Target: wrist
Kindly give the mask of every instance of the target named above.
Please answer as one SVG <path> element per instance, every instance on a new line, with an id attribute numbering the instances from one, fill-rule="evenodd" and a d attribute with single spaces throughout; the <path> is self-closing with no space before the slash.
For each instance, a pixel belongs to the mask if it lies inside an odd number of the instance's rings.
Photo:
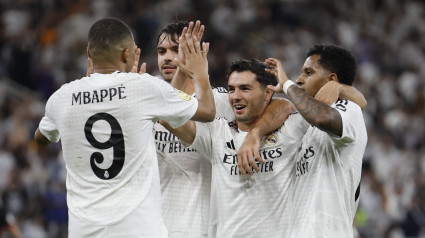
<path id="1" fill-rule="evenodd" d="M 287 94 L 289 93 L 287 92 L 290 86 L 294 85 L 296 83 L 292 82 L 294 81 L 288 80 L 282 85 L 283 91 L 286 95 Z"/>

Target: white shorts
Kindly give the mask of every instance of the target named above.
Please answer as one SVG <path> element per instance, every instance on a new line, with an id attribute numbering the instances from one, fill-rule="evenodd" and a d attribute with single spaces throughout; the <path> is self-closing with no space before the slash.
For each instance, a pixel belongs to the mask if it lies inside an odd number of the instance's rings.
<path id="1" fill-rule="evenodd" d="M 162 218 L 162 214 L 156 211 L 150 211 L 161 201 L 155 201 L 151 198 L 144 201 L 132 212 L 117 223 L 106 225 L 96 225 L 79 219 L 68 210 L 69 218 L 68 238 L 126 238 L 168 238 L 168 232 L 165 226 Z"/>

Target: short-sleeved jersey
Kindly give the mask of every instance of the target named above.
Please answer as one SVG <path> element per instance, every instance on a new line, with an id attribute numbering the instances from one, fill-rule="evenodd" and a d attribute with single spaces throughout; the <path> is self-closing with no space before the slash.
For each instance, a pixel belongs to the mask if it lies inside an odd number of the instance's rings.
<path id="1" fill-rule="evenodd" d="M 259 164 L 260 171 L 251 176 L 241 176 L 237 162 L 237 153 L 247 133 L 237 129 L 235 123 L 222 119 L 216 120 L 210 123 L 196 123 L 196 136 L 192 147 L 205 154 L 212 164 L 212 195 L 211 210 L 214 214 L 209 223 L 209 236 L 214 237 L 282 237 L 288 226 L 289 215 L 287 208 L 288 191 L 292 176 L 294 164 L 293 155 L 301 139 L 305 132 L 298 121 L 305 121 L 297 114 L 292 114 L 280 129 L 261 139 L 260 154 L 265 164 Z"/>
<path id="2" fill-rule="evenodd" d="M 39 126 L 41 133 L 51 141 L 57 142 L 61 138 L 63 153 L 67 170 L 67 201 L 69 210 L 78 218 L 96 225 L 108 225 L 118 221 L 131 212 L 149 197 L 156 196 L 153 200 L 160 201 L 160 195 L 159 174 L 154 140 L 152 134 L 154 123 L 160 118 L 177 127 L 187 122 L 196 112 L 198 104 L 197 100 L 148 74 L 123 73 L 117 72 L 110 74 L 95 74 L 72 82 L 63 86 L 50 97 L 46 105 L 46 113 Z M 144 215 L 161 218 L 161 207 L 159 201 L 157 205 Z"/>
<path id="3" fill-rule="evenodd" d="M 295 157 L 296 161 L 294 190 L 292 194 L 293 208 L 291 219 L 290 237 L 304 238 L 325 237 L 335 238 L 346 237 L 353 237 L 353 221 L 358 204 L 359 188 L 360 184 L 362 160 L 367 141 L 367 133 L 362 113 L 360 107 L 351 101 L 339 100 L 332 105 L 341 114 L 343 129 L 341 137 L 331 135 L 315 127 L 310 126 Z"/>
<path id="4" fill-rule="evenodd" d="M 154 127 L 154 134 L 157 151 L 161 186 L 163 215 L 164 221 L 169 233 L 169 238 L 191 238 L 208 237 L 208 221 L 210 201 L 211 177 L 211 163 L 200 153 L 191 147 L 184 147 L 176 136 L 173 135 L 160 124 L 156 123 Z M 222 88 L 214 88 L 213 91 L 216 108 L 216 117 L 221 117 L 233 120 L 234 114 L 228 100 L 228 94 L 226 89 Z"/>

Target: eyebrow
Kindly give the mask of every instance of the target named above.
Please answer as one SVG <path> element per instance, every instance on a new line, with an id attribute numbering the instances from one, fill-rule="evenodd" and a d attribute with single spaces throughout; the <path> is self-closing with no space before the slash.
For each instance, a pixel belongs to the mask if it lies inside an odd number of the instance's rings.
<path id="1" fill-rule="evenodd" d="M 243 87 L 252 87 L 252 85 L 250 84 L 242 84 L 237 86 L 238 88 Z M 236 87 L 232 85 L 228 85 L 228 87 L 236 88 Z"/>

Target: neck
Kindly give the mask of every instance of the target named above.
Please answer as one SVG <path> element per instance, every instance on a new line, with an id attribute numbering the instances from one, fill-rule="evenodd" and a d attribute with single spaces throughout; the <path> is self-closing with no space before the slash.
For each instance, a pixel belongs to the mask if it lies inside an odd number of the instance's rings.
<path id="1" fill-rule="evenodd" d="M 126 72 L 124 65 L 119 65 L 111 63 L 100 63 L 94 65 L 94 73 L 105 74 L 109 74 L 113 73 L 117 71 Z"/>
<path id="2" fill-rule="evenodd" d="M 250 123 L 246 123 L 242 122 L 236 120 L 236 124 L 237 124 L 239 130 L 246 132 L 249 132 L 254 128 L 256 121 Z"/>

